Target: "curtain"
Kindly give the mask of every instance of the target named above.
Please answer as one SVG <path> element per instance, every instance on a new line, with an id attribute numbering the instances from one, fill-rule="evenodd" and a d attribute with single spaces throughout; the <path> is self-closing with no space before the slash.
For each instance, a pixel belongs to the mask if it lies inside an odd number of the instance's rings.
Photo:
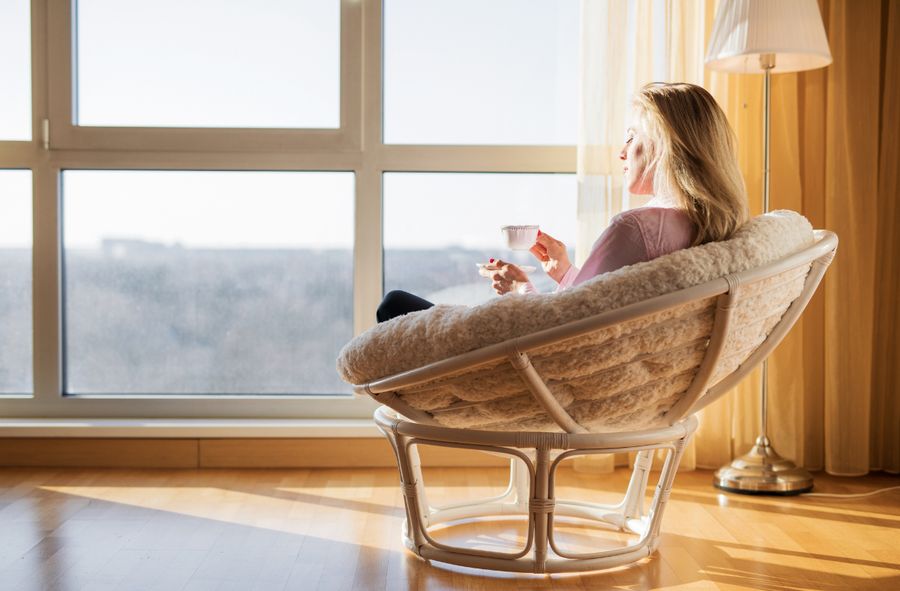
<path id="1" fill-rule="evenodd" d="M 581 0 L 581 19 L 579 133 L 577 174 L 578 180 L 578 232 L 575 251 L 575 264 L 581 265 L 589 253 L 592 245 L 614 215 L 622 211 L 645 203 L 647 199 L 629 195 L 622 184 L 622 162 L 618 159 L 630 121 L 632 96 L 644 84 L 656 81 L 684 81 L 703 84 L 703 35 L 705 16 L 703 0 L 688 2 L 677 0 Z M 613 458 L 591 457 L 575 460 L 576 470 L 603 472 L 613 470 Z M 689 467 L 694 465 L 694 449 L 687 449 L 682 463 Z M 628 457 L 617 458 L 616 463 L 627 463 Z"/>
<path id="2" fill-rule="evenodd" d="M 801 321 L 770 358 L 769 432 L 778 452 L 811 470 L 823 469 L 835 475 L 862 475 L 871 470 L 900 471 L 900 370 L 898 296 L 900 249 L 897 166 L 900 161 L 897 136 L 900 126 L 898 84 L 898 35 L 900 4 L 878 0 L 827 0 L 819 2 L 834 61 L 827 69 L 772 76 L 771 207 L 799 210 L 817 227 L 834 230 L 841 239 L 836 259 Z M 739 138 L 741 167 L 747 182 L 752 211 L 761 212 L 762 104 L 761 77 L 707 73 L 706 84 L 726 110 Z M 758 375 L 742 384 L 720 407 L 709 409 L 704 418 L 716 417 L 715 427 L 704 421 L 704 431 L 697 439 L 698 465 L 714 467 L 723 463 L 722 450 L 730 448 L 733 455 L 745 453 L 753 443 L 758 423 Z M 713 6 L 707 6 L 707 18 L 712 20 Z"/>
<path id="3" fill-rule="evenodd" d="M 898 181 L 900 118 L 900 3 L 882 0 L 819 0 L 834 61 L 827 69 L 772 76 L 771 113 L 771 209 L 792 209 L 805 215 L 815 227 L 834 230 L 840 238 L 837 256 L 805 314 L 769 360 L 768 433 L 777 451 L 807 468 L 842 475 L 862 475 L 873 469 L 900 473 L 900 311 L 900 185 Z M 709 38 L 717 1 L 604 2 L 583 0 L 582 85 L 582 134 L 578 151 L 580 235 L 576 259 L 616 212 L 634 205 L 621 191 L 621 166 L 614 160 L 626 123 L 620 121 L 634 91 L 650 79 L 703 83 L 722 105 L 738 137 L 740 163 L 754 215 L 762 211 L 762 76 L 727 74 L 705 70 L 696 62 Z M 759 370 L 728 395 L 700 413 L 700 426 L 682 467 L 716 468 L 749 450 L 760 430 Z M 665 13 L 664 23 L 652 16 Z"/>
<path id="4" fill-rule="evenodd" d="M 581 264 L 587 256 L 593 243 L 615 214 L 642 203 L 627 194 L 622 188 L 622 164 L 618 159 L 631 113 L 631 95 L 644 84 L 655 81 L 687 81 L 701 84 L 703 73 L 703 46 L 701 32 L 705 16 L 702 0 L 692 2 L 649 0 L 581 0 L 581 43 L 578 163 L 578 233 L 576 247 L 576 264 Z"/>
<path id="5" fill-rule="evenodd" d="M 900 343 L 897 338 L 900 333 L 900 250 L 900 74 L 900 5 L 884 0 L 882 6 L 880 132 L 877 196 L 878 225 L 877 230 L 875 279 L 876 292 L 875 305 L 872 403 L 871 454 L 868 466 L 896 473 L 900 472 Z"/>

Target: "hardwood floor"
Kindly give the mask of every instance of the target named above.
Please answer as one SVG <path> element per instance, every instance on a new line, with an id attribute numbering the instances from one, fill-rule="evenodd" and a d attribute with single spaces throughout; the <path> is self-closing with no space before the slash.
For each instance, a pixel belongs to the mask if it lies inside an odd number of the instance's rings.
<path id="1" fill-rule="evenodd" d="M 232 590 L 293 589 L 426 590 L 449 589 L 733 589 L 793 590 L 900 589 L 900 490 L 860 500 L 731 496 L 712 489 L 709 471 L 680 472 L 664 520 L 660 551 L 637 565 L 603 573 L 551 576 L 500 574 L 422 562 L 401 545 L 402 503 L 395 469 L 195 470 L 133 470 L 0 468 L 0 590 Z M 425 478 L 434 502 L 487 495 L 503 486 L 504 472 L 500 468 L 426 468 Z M 557 494 L 571 498 L 611 499 L 628 481 L 625 469 L 605 477 L 562 471 Z M 520 543 L 524 529 L 504 521 L 497 529 L 485 530 L 469 524 L 447 529 L 441 539 L 473 541 L 491 547 Z M 900 484 L 900 478 L 883 475 L 849 480 L 817 475 L 817 490 L 824 492 L 856 492 Z M 580 527 L 566 526 L 567 541 L 577 546 L 596 542 Z M 622 535 L 607 535 L 605 544 L 622 543 Z"/>

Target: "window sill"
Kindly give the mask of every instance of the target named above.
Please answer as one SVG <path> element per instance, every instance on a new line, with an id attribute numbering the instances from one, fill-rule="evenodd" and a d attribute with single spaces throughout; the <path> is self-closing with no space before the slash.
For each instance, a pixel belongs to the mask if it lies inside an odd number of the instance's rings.
<path id="1" fill-rule="evenodd" d="M 0 420 L 0 438 L 29 437 L 54 438 L 284 438 L 363 438 L 382 437 L 372 419 L 73 419 L 69 418 L 49 419 L 8 418 Z"/>

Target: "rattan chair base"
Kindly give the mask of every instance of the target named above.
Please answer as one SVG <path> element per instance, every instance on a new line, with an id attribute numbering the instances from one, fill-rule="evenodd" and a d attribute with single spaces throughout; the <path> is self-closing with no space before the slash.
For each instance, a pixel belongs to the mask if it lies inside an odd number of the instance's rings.
<path id="1" fill-rule="evenodd" d="M 584 433 L 496 432 L 453 429 L 409 422 L 385 406 L 375 411 L 375 422 L 390 442 L 397 456 L 406 511 L 403 543 L 410 551 L 422 558 L 461 566 L 511 572 L 556 573 L 601 570 L 634 563 L 652 554 L 657 547 L 661 520 L 684 448 L 698 425 L 696 418 L 691 416 L 670 427 L 636 432 L 597 434 Z M 428 504 L 418 453 L 419 445 L 454 447 L 504 455 L 510 458 L 510 479 L 506 492 L 496 497 L 437 507 Z M 620 502 L 614 505 L 559 499 L 554 492 L 556 469 L 563 460 L 580 455 L 606 454 L 637 451 L 630 482 Z M 468 519 L 483 520 L 486 527 L 492 518 L 518 516 L 529 521 L 525 548 L 518 552 L 498 552 L 444 544 L 434 539 L 430 532 L 436 527 Z M 565 550 L 554 540 L 554 516 L 574 517 L 635 535 L 635 541 L 625 546 L 578 554 Z M 649 509 L 645 513 L 643 503 L 654 452 L 661 449 L 667 452 Z"/>
<path id="2" fill-rule="evenodd" d="M 421 558 L 470 567 L 517 572 L 554 573 L 599 570 L 633 563 L 655 552 L 661 520 L 684 447 L 697 427 L 695 413 L 726 394 L 767 357 L 793 326 L 818 286 L 835 253 L 838 237 L 829 231 L 815 231 L 816 241 L 805 249 L 772 262 L 697 285 L 489 345 L 355 386 L 357 394 L 366 394 L 386 405 L 375 412 L 375 421 L 392 445 L 398 461 L 407 516 L 403 543 Z M 707 346 L 689 384 L 661 417 L 651 413 L 646 420 L 658 420 L 670 426 L 647 430 L 594 433 L 590 430 L 614 424 L 572 410 L 576 405 L 563 406 L 535 365 L 552 363 L 553 347 L 598 335 L 613 327 L 653 318 L 657 328 L 666 325 L 665 315 L 699 304 L 715 310 L 710 328 L 702 335 Z M 543 409 L 543 419 L 565 432 L 491 431 L 443 427 L 433 413 L 416 405 L 416 391 L 467 372 L 468 380 L 494 372 L 501 362 L 508 362 L 531 395 L 531 403 Z M 417 448 L 421 445 L 453 447 L 506 455 L 511 463 L 510 485 L 505 493 L 495 498 L 436 508 L 427 502 Z M 621 502 L 613 506 L 556 499 L 553 482 L 560 462 L 576 455 L 637 452 L 633 473 Z M 518 515 L 529 525 L 525 548 L 515 553 L 454 546 L 436 541 L 431 533 L 435 527 L 465 519 L 488 520 L 492 517 Z M 635 535 L 636 541 L 625 546 L 578 554 L 560 547 L 554 537 L 554 517 L 574 516 Z M 666 449 L 666 455 L 649 511 L 643 512 L 643 500 L 654 450 Z M 598 343 L 584 344 L 596 358 L 609 354 L 608 341 L 616 339 L 607 335 Z M 773 310 L 754 307 L 761 299 L 778 304 Z M 583 377 L 592 376 L 586 363 Z M 506 427 L 514 428 L 514 416 Z M 638 351 L 632 361 L 642 359 Z"/>

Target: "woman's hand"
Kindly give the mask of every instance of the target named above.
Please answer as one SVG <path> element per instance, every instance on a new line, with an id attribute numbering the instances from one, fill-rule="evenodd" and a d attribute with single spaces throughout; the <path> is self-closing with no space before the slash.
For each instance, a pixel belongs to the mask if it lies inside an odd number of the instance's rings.
<path id="1" fill-rule="evenodd" d="M 527 274 L 514 264 L 505 262 L 498 259 L 490 259 L 489 264 L 484 266 L 481 273 L 484 276 L 492 279 L 492 287 L 500 296 L 515 290 L 518 283 L 527 283 L 529 280 Z"/>
<path id="2" fill-rule="evenodd" d="M 562 242 L 545 233 L 539 231 L 536 243 L 530 248 L 530 252 L 541 262 L 542 267 L 547 274 L 559 284 L 571 265 L 567 252 L 566 245 Z"/>

